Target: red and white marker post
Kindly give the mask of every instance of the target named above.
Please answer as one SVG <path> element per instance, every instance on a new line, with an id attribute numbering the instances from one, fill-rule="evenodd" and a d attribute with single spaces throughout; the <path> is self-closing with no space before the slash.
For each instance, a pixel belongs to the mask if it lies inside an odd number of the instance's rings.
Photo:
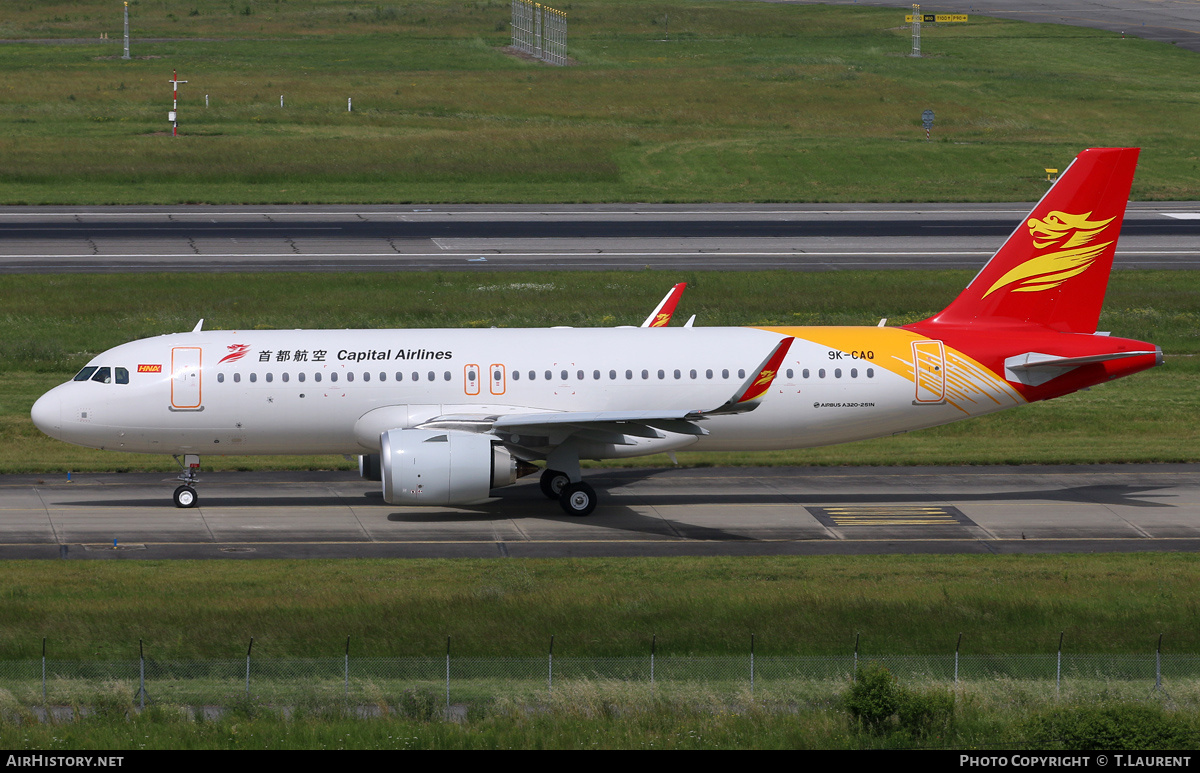
<path id="1" fill-rule="evenodd" d="M 180 81 L 177 77 L 177 71 L 173 69 L 173 78 L 169 81 L 173 86 L 173 106 L 169 118 L 173 124 L 173 137 L 177 137 L 177 125 L 178 127 L 177 114 L 178 84 L 188 82 L 185 80 Z"/>

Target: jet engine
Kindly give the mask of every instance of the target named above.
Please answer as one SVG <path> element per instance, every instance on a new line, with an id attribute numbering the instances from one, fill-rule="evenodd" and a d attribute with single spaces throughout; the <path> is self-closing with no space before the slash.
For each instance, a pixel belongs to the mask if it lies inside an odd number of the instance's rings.
<path id="1" fill-rule="evenodd" d="M 451 430 L 395 429 L 381 433 L 380 465 L 384 500 L 391 504 L 435 506 L 469 504 L 487 500 L 491 489 L 512 484 L 519 478 L 537 470 L 533 465 L 517 459 L 493 436 Z"/>

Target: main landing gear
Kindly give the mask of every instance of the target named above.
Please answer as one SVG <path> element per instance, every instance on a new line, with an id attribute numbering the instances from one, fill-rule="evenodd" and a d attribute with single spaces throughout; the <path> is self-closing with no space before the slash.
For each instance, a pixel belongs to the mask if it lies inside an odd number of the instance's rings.
<path id="1" fill-rule="evenodd" d="M 182 471 L 177 480 L 181 481 L 183 485 L 178 486 L 173 493 L 173 500 L 176 507 L 181 508 L 191 508 L 197 505 L 198 495 L 194 486 L 199 481 L 200 459 L 198 455 L 189 454 L 184 456 L 182 463 L 178 455 L 173 457 L 180 466 Z"/>
<path id="2" fill-rule="evenodd" d="M 548 499 L 557 500 L 565 513 L 574 516 L 586 516 L 592 513 L 597 503 L 596 491 L 584 481 L 571 482 L 568 474 L 562 471 L 546 468 L 540 479 L 540 486 L 543 493 Z"/>

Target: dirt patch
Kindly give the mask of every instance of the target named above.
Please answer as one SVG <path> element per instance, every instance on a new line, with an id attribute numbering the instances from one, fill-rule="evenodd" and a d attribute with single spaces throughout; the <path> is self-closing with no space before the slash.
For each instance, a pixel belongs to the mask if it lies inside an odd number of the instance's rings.
<path id="1" fill-rule="evenodd" d="M 550 65 L 529 53 L 511 46 L 508 46 L 497 49 L 502 54 L 525 61 Z M 566 66 L 572 66 L 578 63 L 575 60 L 567 56 L 566 61 Z"/>

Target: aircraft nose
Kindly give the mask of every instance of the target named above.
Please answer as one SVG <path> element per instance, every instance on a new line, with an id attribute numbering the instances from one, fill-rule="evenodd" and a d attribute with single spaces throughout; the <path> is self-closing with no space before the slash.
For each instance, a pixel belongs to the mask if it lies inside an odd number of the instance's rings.
<path id="1" fill-rule="evenodd" d="M 31 408 L 31 418 L 37 428 L 47 435 L 56 438 L 61 430 L 61 398 L 56 394 L 54 389 L 39 398 Z"/>

